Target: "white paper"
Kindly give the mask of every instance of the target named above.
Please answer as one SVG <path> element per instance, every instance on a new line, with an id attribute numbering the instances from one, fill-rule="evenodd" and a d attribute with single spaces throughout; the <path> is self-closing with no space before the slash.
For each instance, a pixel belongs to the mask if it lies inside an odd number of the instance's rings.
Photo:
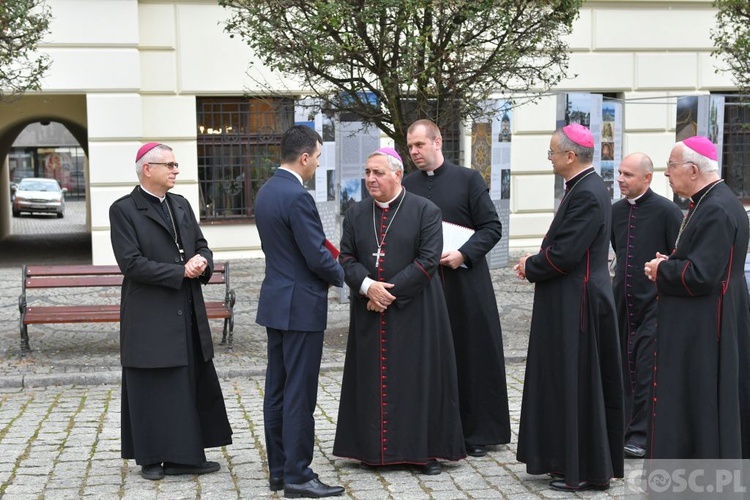
<path id="1" fill-rule="evenodd" d="M 472 229 L 462 226 L 443 221 L 442 223 L 443 231 L 443 253 L 450 251 L 457 250 L 466 243 L 475 231 Z"/>

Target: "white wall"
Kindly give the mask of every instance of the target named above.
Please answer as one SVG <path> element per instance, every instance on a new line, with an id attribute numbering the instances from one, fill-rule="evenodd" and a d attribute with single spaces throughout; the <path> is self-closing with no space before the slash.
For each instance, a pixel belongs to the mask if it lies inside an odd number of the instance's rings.
<path id="1" fill-rule="evenodd" d="M 652 187 L 655 191 L 669 197 L 673 196 L 664 176 L 664 163 L 674 142 L 676 99 L 679 95 L 697 94 L 734 89 L 729 75 L 715 73 L 717 61 L 709 55 L 712 49 L 709 30 L 715 25 L 714 10 L 709 1 L 635 2 L 600 1 L 586 3 L 569 39 L 572 51 L 568 76 L 556 90 L 560 92 L 618 92 L 624 99 L 624 122 L 623 153 L 644 152 L 653 158 L 656 170 Z M 531 250 L 537 249 L 552 217 L 554 175 L 546 155 L 550 135 L 555 125 L 554 96 L 542 99 L 539 103 L 518 108 L 514 115 L 512 162 L 512 209 L 510 225 L 511 248 Z"/>
<path id="2" fill-rule="evenodd" d="M 115 199 L 130 191 L 137 181 L 133 168 L 135 151 L 142 142 L 159 141 L 172 145 L 182 170 L 175 191 L 186 196 L 198 211 L 195 96 L 236 95 L 261 91 L 258 81 L 276 82 L 277 88 L 297 92 L 303 90 L 298 82 L 281 81 L 257 63 L 247 75 L 253 57 L 245 43 L 224 33 L 222 23 L 228 12 L 210 0 L 47 0 L 53 12 L 52 34 L 41 48 L 53 57 L 53 66 L 43 85 L 45 94 L 85 93 L 89 131 L 90 197 L 94 264 L 114 262 L 109 243 L 108 207 Z M 729 76 L 715 73 L 716 60 L 709 56 L 711 50 L 710 29 L 715 23 L 711 1 L 694 0 L 672 1 L 586 1 L 569 40 L 572 51 L 568 75 L 556 91 L 618 92 L 624 96 L 624 153 L 643 151 L 652 157 L 657 168 L 653 188 L 658 192 L 671 196 L 663 176 L 663 164 L 674 140 L 675 96 L 734 89 Z M 555 95 L 514 110 L 510 247 L 536 249 L 553 216 L 553 177 L 546 152 L 555 123 Z M 204 225 L 204 231 L 218 258 L 240 258 L 260 255 L 258 234 L 252 225 Z"/>

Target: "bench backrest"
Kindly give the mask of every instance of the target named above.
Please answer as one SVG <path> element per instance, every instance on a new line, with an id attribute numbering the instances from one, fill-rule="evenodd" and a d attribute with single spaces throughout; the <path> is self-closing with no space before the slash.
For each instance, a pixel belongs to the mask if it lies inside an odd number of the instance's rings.
<path id="1" fill-rule="evenodd" d="M 113 286 L 121 286 L 123 279 L 123 275 L 117 265 L 69 265 L 37 266 L 25 265 L 23 269 L 23 280 L 22 284 L 23 292 L 27 289 L 40 288 L 102 287 Z M 229 293 L 229 262 L 214 263 L 214 269 L 209 284 L 225 284 Z"/>

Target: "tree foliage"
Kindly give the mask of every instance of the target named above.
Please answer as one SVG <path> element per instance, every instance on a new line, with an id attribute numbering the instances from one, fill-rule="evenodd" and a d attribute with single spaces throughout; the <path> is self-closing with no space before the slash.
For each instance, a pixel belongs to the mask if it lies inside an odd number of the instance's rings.
<path id="1" fill-rule="evenodd" d="M 562 37 L 570 32 L 583 0 L 218 0 L 231 14 L 224 29 L 231 35 L 241 37 L 264 65 L 285 75 L 300 78 L 323 104 L 323 108 L 338 112 L 353 113 L 382 130 L 404 151 L 406 128 L 416 118 L 431 118 L 441 127 L 457 119 L 487 115 L 486 100 L 496 95 L 514 96 L 516 101 L 533 99 L 560 82 L 567 70 L 568 48 Z"/>
<path id="2" fill-rule="evenodd" d="M 714 5 L 718 10 L 716 17 L 717 27 L 710 33 L 717 49 L 714 55 L 721 57 L 728 67 L 722 71 L 728 71 L 732 74 L 735 84 L 745 93 L 750 92 L 750 2 L 746 0 L 715 0 Z"/>
<path id="3" fill-rule="evenodd" d="M 42 77 L 51 64 L 48 55 L 36 53 L 37 45 L 49 31 L 50 11 L 44 0 L 0 0 L 0 99 L 21 94 L 29 90 L 36 90 L 40 89 Z"/>

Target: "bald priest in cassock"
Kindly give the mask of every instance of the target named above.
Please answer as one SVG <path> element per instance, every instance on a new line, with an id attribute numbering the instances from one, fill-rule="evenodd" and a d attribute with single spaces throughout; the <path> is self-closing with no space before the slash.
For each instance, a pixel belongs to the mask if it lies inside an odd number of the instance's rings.
<path id="1" fill-rule="evenodd" d="M 729 459 L 750 458 L 750 382 L 748 378 L 750 321 L 747 287 L 744 276 L 744 262 L 748 246 L 748 217 L 736 195 L 720 178 L 716 148 L 707 137 L 697 136 L 677 142 L 671 150 L 665 174 L 673 191 L 680 196 L 690 198 L 690 207 L 681 225 L 672 255 L 658 254 L 644 266 L 645 275 L 656 284 L 658 295 L 653 421 L 649 457 L 656 459 Z"/>
<path id="2" fill-rule="evenodd" d="M 335 441 L 333 451 L 334 455 L 358 460 L 367 465 L 412 464 L 421 466 L 422 473 L 432 475 L 441 473 L 441 466 L 437 459 L 456 461 L 466 456 L 460 418 L 456 367 L 449 319 L 441 284 L 436 274 L 442 250 L 441 212 L 433 203 L 402 188 L 403 163 L 397 152 L 390 148 L 381 148 L 368 157 L 365 172 L 366 187 L 371 197 L 355 204 L 346 213 L 339 259 L 345 271 L 345 280 L 351 291 L 350 326 Z"/>
<path id="3" fill-rule="evenodd" d="M 624 477 L 623 447 L 624 433 L 623 387 L 616 313 L 608 265 L 611 230 L 611 198 L 603 181 L 592 165 L 594 142 L 591 132 L 580 124 L 571 124 L 553 133 L 547 154 L 554 172 L 565 179 L 565 194 L 537 254 L 523 257 L 515 268 L 518 276 L 535 283 L 534 299 L 516 457 L 526 464 L 529 474 L 552 474 L 551 488 L 564 491 L 605 490 L 613 477 Z"/>

